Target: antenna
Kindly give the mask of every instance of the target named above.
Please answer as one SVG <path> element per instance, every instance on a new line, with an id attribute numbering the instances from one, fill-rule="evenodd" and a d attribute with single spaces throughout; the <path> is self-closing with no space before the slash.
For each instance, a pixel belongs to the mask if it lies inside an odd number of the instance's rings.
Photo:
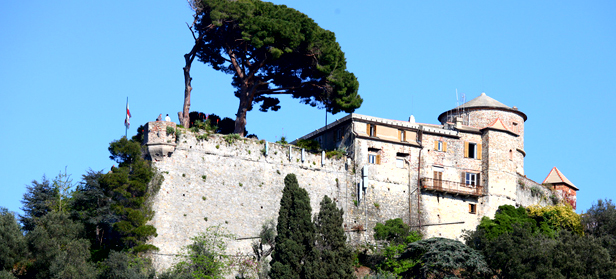
<path id="1" fill-rule="evenodd" d="M 460 106 L 459 105 L 459 101 L 457 87 L 456 89 L 456 107 Z"/>

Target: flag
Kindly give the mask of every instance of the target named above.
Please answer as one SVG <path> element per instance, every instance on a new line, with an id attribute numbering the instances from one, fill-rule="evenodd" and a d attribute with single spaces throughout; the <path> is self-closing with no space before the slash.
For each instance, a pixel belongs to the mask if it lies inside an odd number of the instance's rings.
<path id="1" fill-rule="evenodd" d="M 126 112 L 125 125 L 127 129 L 130 127 L 130 120 L 129 120 L 131 116 L 129 108 L 128 98 L 127 100 L 126 108 Z"/>

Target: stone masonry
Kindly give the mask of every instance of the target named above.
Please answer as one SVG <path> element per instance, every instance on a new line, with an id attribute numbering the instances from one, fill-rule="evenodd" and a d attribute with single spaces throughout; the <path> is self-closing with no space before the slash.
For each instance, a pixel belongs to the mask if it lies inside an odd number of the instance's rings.
<path id="1" fill-rule="evenodd" d="M 459 239 L 464 230 L 473 230 L 484 216 L 492 217 L 500 205 L 508 204 L 518 206 L 553 204 L 562 200 L 575 202 L 575 186 L 568 181 L 558 172 L 554 186 L 544 186 L 524 176 L 524 123 L 526 115 L 483 94 L 463 105 L 439 115 L 440 124 L 426 124 L 386 119 L 356 114 L 350 114 L 301 138 L 318 141 L 324 150 L 344 150 L 345 158 L 327 158 L 324 152 L 311 153 L 291 145 L 284 145 L 257 140 L 218 135 L 203 136 L 184 129 L 176 129 L 175 123 L 162 121 L 147 123 L 145 139 L 149 157 L 164 179 L 159 192 L 153 199 L 154 218 L 150 221 L 159 234 L 149 242 L 161 249 L 152 256 L 155 267 L 159 271 L 171 266 L 182 247 L 190 243 L 190 238 L 205 230 L 208 226 L 223 225 L 238 238 L 229 245 L 228 253 L 252 254 L 251 244 L 264 222 L 277 218 L 284 177 L 289 173 L 295 173 L 300 184 L 310 195 L 313 214 L 317 213 L 321 199 L 328 194 L 344 212 L 344 225 L 348 241 L 354 244 L 373 242 L 373 227 L 379 222 L 399 218 L 428 237 L 438 236 Z M 179 139 L 173 131 L 181 131 Z"/>

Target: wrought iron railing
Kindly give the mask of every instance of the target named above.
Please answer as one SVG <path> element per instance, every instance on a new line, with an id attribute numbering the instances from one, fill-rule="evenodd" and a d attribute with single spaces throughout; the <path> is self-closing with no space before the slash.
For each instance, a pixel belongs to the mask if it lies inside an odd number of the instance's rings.
<path id="1" fill-rule="evenodd" d="M 477 196 L 483 196 L 483 186 L 477 185 L 471 185 L 463 183 L 451 181 L 429 178 L 425 177 L 421 179 L 421 188 L 423 189 L 443 192 L 455 194 Z"/>

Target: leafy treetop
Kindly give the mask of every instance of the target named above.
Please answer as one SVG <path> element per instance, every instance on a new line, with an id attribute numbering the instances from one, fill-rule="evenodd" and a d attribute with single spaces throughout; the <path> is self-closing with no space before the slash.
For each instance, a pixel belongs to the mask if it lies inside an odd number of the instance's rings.
<path id="1" fill-rule="evenodd" d="M 312 19 L 295 9 L 256 0 L 196 0 L 191 3 L 195 11 L 195 43 L 194 54 L 203 62 L 222 72 L 233 75 L 232 85 L 236 88 L 235 94 L 240 100 L 235 126 L 235 133 L 244 134 L 246 122 L 246 112 L 252 109 L 254 103 L 260 103 L 260 111 L 275 110 L 280 109 L 279 100 L 275 95 L 288 94 L 304 103 L 312 106 L 323 105 L 327 111 L 335 114 L 341 111 L 352 112 L 361 105 L 362 99 L 357 93 L 359 85 L 355 76 L 346 69 L 346 60 L 333 32 L 321 28 Z"/>

